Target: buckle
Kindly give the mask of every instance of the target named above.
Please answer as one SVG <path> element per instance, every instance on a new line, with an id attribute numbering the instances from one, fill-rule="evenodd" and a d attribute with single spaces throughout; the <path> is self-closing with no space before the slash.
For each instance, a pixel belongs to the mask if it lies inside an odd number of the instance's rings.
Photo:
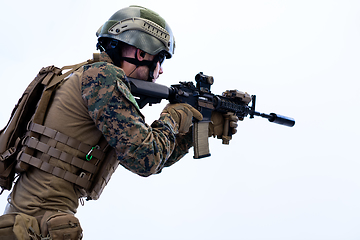
<path id="1" fill-rule="evenodd" d="M 22 153 L 23 155 L 23 150 L 21 150 L 17 155 L 16 160 L 20 160 Z"/>
<path id="2" fill-rule="evenodd" d="M 24 146 L 26 144 L 27 140 L 29 137 L 30 136 L 26 136 L 22 138 L 24 139 L 21 140 L 21 145 Z"/>

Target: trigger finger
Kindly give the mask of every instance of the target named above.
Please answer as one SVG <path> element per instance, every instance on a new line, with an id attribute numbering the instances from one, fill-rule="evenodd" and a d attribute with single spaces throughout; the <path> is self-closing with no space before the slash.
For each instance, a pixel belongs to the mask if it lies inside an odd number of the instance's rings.
<path id="1" fill-rule="evenodd" d="M 191 109 L 191 110 L 193 114 L 193 117 L 199 120 L 200 122 L 203 118 L 203 115 L 197 110 L 194 108 Z"/>

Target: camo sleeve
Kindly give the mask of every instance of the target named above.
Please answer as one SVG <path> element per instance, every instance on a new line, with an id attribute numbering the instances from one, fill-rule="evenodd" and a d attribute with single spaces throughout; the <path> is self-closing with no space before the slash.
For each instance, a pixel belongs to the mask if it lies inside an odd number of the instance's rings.
<path id="1" fill-rule="evenodd" d="M 177 138 L 174 130 L 175 124 L 174 120 L 168 115 L 163 115 L 149 126 L 144 122 L 144 118 L 139 109 L 126 83 L 124 72 L 119 68 L 109 63 L 103 62 L 100 62 L 84 66 L 82 81 L 82 96 L 88 108 L 89 115 L 94 121 L 96 126 L 103 134 L 111 146 L 115 148 L 120 164 L 129 170 L 141 176 L 148 176 L 155 173 L 159 173 L 163 167 L 171 165 L 180 159 L 188 150 L 190 144 L 184 144 L 185 138 L 181 137 Z M 177 147 L 178 143 L 182 146 Z"/>

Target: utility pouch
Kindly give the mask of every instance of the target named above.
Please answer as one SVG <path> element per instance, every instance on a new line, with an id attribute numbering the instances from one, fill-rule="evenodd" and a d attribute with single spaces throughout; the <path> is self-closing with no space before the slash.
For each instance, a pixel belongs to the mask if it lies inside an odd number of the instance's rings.
<path id="1" fill-rule="evenodd" d="M 0 216 L 0 240 L 35 240 L 39 239 L 40 233 L 39 226 L 36 218 L 22 213 L 11 213 Z"/>
<path id="2" fill-rule="evenodd" d="M 82 229 L 80 225 L 79 221 L 74 215 L 66 213 L 57 213 L 53 215 L 52 215 L 47 219 L 46 224 L 47 230 L 51 240 L 78 240 L 82 239 Z M 43 233 L 44 229 L 42 229 Z"/>

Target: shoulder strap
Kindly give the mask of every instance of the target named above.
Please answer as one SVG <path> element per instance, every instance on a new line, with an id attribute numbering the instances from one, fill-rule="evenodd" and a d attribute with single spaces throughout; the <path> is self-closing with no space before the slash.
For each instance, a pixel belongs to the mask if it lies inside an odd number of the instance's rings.
<path id="1" fill-rule="evenodd" d="M 59 85 L 69 76 L 81 67 L 87 64 L 90 64 L 98 60 L 97 54 L 94 53 L 94 59 L 90 59 L 84 62 L 77 64 L 73 65 L 65 66 L 60 69 L 52 66 L 53 67 L 49 69 L 45 69 L 40 71 L 52 71 L 45 78 L 41 83 L 46 86 L 40 101 L 38 107 L 34 116 L 34 122 L 39 124 L 43 124 L 50 100 L 54 92 Z M 62 74 L 63 70 L 68 70 L 66 73 Z"/>

